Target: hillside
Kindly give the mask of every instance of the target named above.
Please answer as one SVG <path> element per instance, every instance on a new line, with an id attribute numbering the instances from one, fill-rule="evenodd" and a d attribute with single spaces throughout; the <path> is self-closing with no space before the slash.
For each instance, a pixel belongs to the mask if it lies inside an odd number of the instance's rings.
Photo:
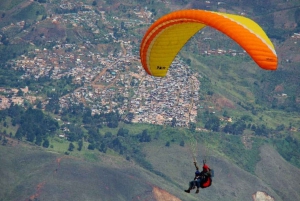
<path id="1" fill-rule="evenodd" d="M 132 161 L 126 161 L 122 157 L 104 154 L 98 152 L 89 152 L 89 156 L 81 157 L 67 156 L 26 144 L 14 141 L 12 145 L 0 146 L 1 158 L 0 174 L 1 182 L 0 200 L 108 200 L 116 199 L 121 200 L 200 200 L 246 200 L 251 200 L 252 194 L 258 191 L 265 192 L 277 201 L 299 200 L 300 196 L 298 191 L 300 170 L 290 165 L 269 144 L 260 148 L 260 160 L 256 166 L 255 174 L 251 174 L 232 163 L 225 157 L 212 151 L 208 161 L 215 171 L 215 175 L 212 186 L 208 189 L 202 189 L 199 195 L 183 193 L 193 175 L 194 170 L 189 153 L 188 147 L 182 147 L 174 144 L 167 148 L 161 141 L 149 142 L 145 147 L 146 159 L 153 165 L 154 169 L 165 176 L 161 177 L 141 167 Z"/>
<path id="2" fill-rule="evenodd" d="M 300 58 L 300 0 L 270 0 L 260 1 L 238 0 L 215 1 L 159 0 L 150 1 L 126 0 L 86 0 L 81 2 L 74 0 L 15 0 L 0 2 L 0 181 L 0 201 L 11 200 L 134 200 L 172 201 L 199 200 L 252 200 L 266 194 L 273 201 L 299 200 L 300 142 L 299 72 Z M 147 75 L 141 66 L 139 55 L 140 42 L 149 25 L 163 15 L 178 9 L 203 9 L 244 15 L 259 23 L 274 43 L 279 61 L 278 70 L 273 72 L 261 70 L 236 43 L 223 34 L 208 27 L 193 37 L 182 49 L 165 79 L 154 78 Z M 216 172 L 211 188 L 201 190 L 199 195 L 183 193 L 194 174 L 193 155 L 200 163 L 204 158 Z"/>
<path id="3" fill-rule="evenodd" d="M 9 146 L 1 146 L 1 187 L 0 200 L 100 200 L 111 200 L 112 198 L 120 200 L 134 200 L 145 199 L 152 196 L 152 187 L 155 180 L 160 181 L 158 177 L 119 157 L 108 156 L 90 153 L 90 156 L 94 158 L 93 162 L 70 156 L 70 157 L 54 153 L 28 146 L 24 146 L 16 143 L 13 147 Z"/>

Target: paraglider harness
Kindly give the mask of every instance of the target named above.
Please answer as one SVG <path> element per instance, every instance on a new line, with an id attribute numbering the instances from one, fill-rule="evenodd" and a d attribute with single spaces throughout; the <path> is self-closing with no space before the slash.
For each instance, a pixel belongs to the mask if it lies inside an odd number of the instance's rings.
<path id="1" fill-rule="evenodd" d="M 214 176 L 214 174 L 213 170 L 208 167 L 205 163 L 207 161 L 203 160 L 203 171 L 200 172 L 199 169 L 198 165 L 197 167 L 197 163 L 198 162 L 194 161 L 194 164 L 196 168 L 195 176 L 194 181 L 198 180 L 196 179 L 201 179 L 200 186 L 202 188 L 206 188 L 210 186 L 211 186 L 212 182 L 212 178 L 210 178 Z M 196 186 L 196 181 L 195 184 Z"/>

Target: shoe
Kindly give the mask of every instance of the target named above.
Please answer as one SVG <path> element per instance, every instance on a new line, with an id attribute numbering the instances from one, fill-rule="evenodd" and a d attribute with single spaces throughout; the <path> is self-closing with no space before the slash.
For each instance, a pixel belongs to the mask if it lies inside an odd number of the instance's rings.
<path id="1" fill-rule="evenodd" d="M 199 193 L 199 189 L 197 189 L 195 193 L 197 193 L 195 194 Z"/>
<path id="2" fill-rule="evenodd" d="M 190 193 L 190 190 L 183 190 L 187 193 Z"/>

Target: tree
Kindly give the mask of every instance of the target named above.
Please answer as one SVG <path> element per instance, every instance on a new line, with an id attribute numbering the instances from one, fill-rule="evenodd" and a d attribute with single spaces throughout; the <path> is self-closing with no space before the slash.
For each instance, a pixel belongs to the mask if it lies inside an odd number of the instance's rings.
<path id="1" fill-rule="evenodd" d="M 276 131 L 283 131 L 285 129 L 285 125 L 284 124 L 280 124 L 282 125 L 278 125 L 276 128 Z"/>
<path id="2" fill-rule="evenodd" d="M 192 65 L 191 64 L 191 59 L 187 59 L 186 61 L 188 66 Z"/>
<path id="3" fill-rule="evenodd" d="M 38 109 L 42 109 L 42 101 L 38 99 L 36 101 L 36 106 Z"/>
<path id="4" fill-rule="evenodd" d="M 142 134 L 140 134 L 138 135 L 140 143 L 141 142 L 150 142 L 151 140 L 151 135 L 149 135 L 147 129 L 143 130 Z"/>
<path id="5" fill-rule="evenodd" d="M 77 150 L 80 151 L 82 150 L 83 145 L 83 141 L 81 140 L 78 141 L 78 146 Z"/>
<path id="6" fill-rule="evenodd" d="M 110 132 L 106 132 L 104 136 L 106 138 L 111 138 L 112 137 L 112 133 Z"/>
<path id="7" fill-rule="evenodd" d="M 24 93 L 20 88 L 17 93 L 17 96 L 23 96 L 24 94 Z"/>
<path id="8" fill-rule="evenodd" d="M 253 120 L 251 116 L 247 115 L 243 115 L 241 118 L 241 120 L 246 121 L 250 121 L 251 122 Z"/>
<path id="9" fill-rule="evenodd" d="M 73 143 L 71 142 L 69 145 L 68 151 L 73 151 L 75 147 Z"/>
<path id="10" fill-rule="evenodd" d="M 120 150 L 122 148 L 122 144 L 120 140 L 118 139 L 120 138 L 115 138 L 112 142 L 112 148 L 115 150 Z"/>
<path id="11" fill-rule="evenodd" d="M 85 124 L 91 124 L 92 120 L 91 109 L 90 108 L 86 108 L 86 109 L 83 115 L 83 120 L 81 121 Z"/>
<path id="12" fill-rule="evenodd" d="M 95 145 L 93 144 L 89 144 L 88 147 L 89 150 L 94 150 L 95 149 Z"/>
<path id="13" fill-rule="evenodd" d="M 171 126 L 174 127 L 176 126 L 176 123 L 177 121 L 175 117 L 172 118 Z"/>
<path id="14" fill-rule="evenodd" d="M 128 135 L 129 131 L 127 129 L 121 128 L 118 130 L 117 136 L 121 136 L 124 137 Z"/>
<path id="15" fill-rule="evenodd" d="M 205 128 L 209 130 L 218 131 L 219 131 L 220 121 L 218 117 L 214 115 L 211 115 L 208 120 L 205 124 Z"/>
<path id="16" fill-rule="evenodd" d="M 99 142 L 102 138 L 102 137 L 99 133 L 97 128 L 95 127 L 90 127 L 88 128 L 87 128 L 89 136 L 89 141 L 92 142 Z"/>
<path id="17" fill-rule="evenodd" d="M 74 124 L 70 124 L 67 126 L 69 130 L 70 131 L 66 134 L 68 134 L 68 140 L 72 142 L 77 141 L 81 139 L 82 139 L 83 135 L 83 131 L 82 131 L 81 127 L 78 126 Z"/>
<path id="18" fill-rule="evenodd" d="M 42 145 L 44 148 L 48 148 L 50 144 L 48 139 L 45 139 Z"/>
<path id="19" fill-rule="evenodd" d="M 107 149 L 107 145 L 106 147 L 105 143 L 101 143 L 99 150 L 101 152 L 106 153 Z"/>
<path id="20" fill-rule="evenodd" d="M 2 143 L 2 145 L 6 145 L 8 142 L 8 141 L 4 135 L 4 137 Z"/>
<path id="21" fill-rule="evenodd" d="M 123 136 L 124 138 L 124 129 L 122 128 L 121 127 L 118 131 L 117 136 Z"/>
<path id="22" fill-rule="evenodd" d="M 243 133 L 246 128 L 246 124 L 241 120 L 239 120 L 233 124 L 231 123 L 229 123 L 224 127 L 223 132 L 227 133 L 236 134 L 234 135 L 242 134 L 243 134 Z"/>
<path id="23" fill-rule="evenodd" d="M 196 130 L 196 124 L 193 122 L 189 122 L 189 129 L 192 133 L 193 132 Z"/>
<path id="24" fill-rule="evenodd" d="M 229 118 L 229 115 L 227 110 L 226 109 L 223 113 L 223 117 Z"/>
<path id="25" fill-rule="evenodd" d="M 160 131 L 157 131 L 155 135 L 154 139 L 158 140 L 160 136 Z"/>
<path id="26" fill-rule="evenodd" d="M 215 93 L 213 91 L 207 91 L 207 95 L 211 96 Z"/>
<path id="27" fill-rule="evenodd" d="M 49 101 L 47 105 L 45 106 L 45 110 L 51 112 L 55 111 L 55 110 L 60 108 L 59 101 L 59 95 L 55 93 L 48 93 L 47 96 L 49 97 Z"/>
<path id="28" fill-rule="evenodd" d="M 33 131 L 32 133 L 32 130 L 26 133 L 26 135 L 27 139 L 26 137 L 27 141 L 32 142 L 34 142 L 35 138 L 35 135 Z"/>
<path id="29" fill-rule="evenodd" d="M 134 114 L 131 112 L 130 111 L 127 115 L 127 120 L 129 120 L 124 123 L 131 123 L 134 118 Z"/>
<path id="30" fill-rule="evenodd" d="M 35 145 L 36 143 L 36 145 L 41 146 L 42 142 L 42 138 L 41 135 L 36 135 Z"/>
<path id="31" fill-rule="evenodd" d="M 125 24 L 122 20 L 121 25 L 121 29 L 126 29 Z"/>
<path id="32" fill-rule="evenodd" d="M 111 113 L 103 114 L 104 118 L 105 116 L 107 123 L 108 121 L 107 126 L 110 128 L 117 128 L 118 126 L 118 122 L 119 118 L 118 120 L 119 117 L 117 112 L 109 112 Z"/>
<path id="33" fill-rule="evenodd" d="M 263 124 L 264 125 L 257 126 L 256 131 L 255 129 L 255 134 L 258 135 L 267 136 L 268 135 L 268 131 L 267 127 Z"/>
<path id="34" fill-rule="evenodd" d="M 15 136 L 16 139 L 21 140 L 22 140 L 23 134 L 22 133 L 22 129 L 19 128 L 16 133 Z"/>

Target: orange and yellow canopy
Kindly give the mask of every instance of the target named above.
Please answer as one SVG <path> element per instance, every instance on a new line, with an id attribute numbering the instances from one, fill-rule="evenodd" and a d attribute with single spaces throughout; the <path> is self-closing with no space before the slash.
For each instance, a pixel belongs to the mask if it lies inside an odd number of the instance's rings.
<path id="1" fill-rule="evenodd" d="M 147 73 L 154 76 L 163 77 L 167 74 L 168 69 L 175 57 L 188 40 L 204 27 L 209 26 L 225 34 L 239 44 L 252 58 L 256 62 L 258 66 L 266 70 L 277 70 L 277 57 L 274 46 L 266 34 L 260 26 L 252 20 L 243 16 L 236 15 L 202 10 L 180 10 L 168 14 L 162 17 L 152 24 L 144 36 L 140 48 L 140 56 L 143 67 Z"/>

